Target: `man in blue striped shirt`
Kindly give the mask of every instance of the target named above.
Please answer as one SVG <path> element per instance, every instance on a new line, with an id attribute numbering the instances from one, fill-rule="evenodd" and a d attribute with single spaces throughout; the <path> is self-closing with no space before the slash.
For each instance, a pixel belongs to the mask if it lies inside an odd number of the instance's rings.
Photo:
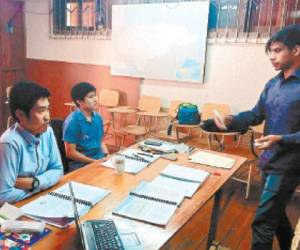
<path id="1" fill-rule="evenodd" d="M 48 126 L 50 121 L 49 110 L 49 102 L 48 98 L 50 95 L 49 91 L 35 83 L 26 81 L 17 83 L 13 86 L 10 93 L 9 102 L 11 113 L 16 122 L 13 126 L 6 130 L 0 138 L 0 204 L 7 202 L 15 202 L 30 196 L 38 191 L 46 189 L 57 183 L 63 174 L 63 168 L 55 137 L 51 127 Z"/>
<path id="2" fill-rule="evenodd" d="M 264 136 L 256 141 L 258 149 L 263 150 L 258 163 L 262 173 L 263 190 L 252 226 L 252 250 L 271 250 L 274 236 L 275 234 L 282 250 L 289 250 L 294 233 L 285 211 L 287 204 L 296 188 L 300 183 L 300 25 L 292 25 L 286 27 L 272 36 L 266 44 L 266 51 L 275 70 L 280 70 L 280 73 L 270 80 L 266 85 L 255 107 L 251 111 L 242 112 L 235 116 L 215 117 L 214 121 L 219 129 L 242 130 L 251 125 L 256 125 L 260 124 L 265 120 Z"/>

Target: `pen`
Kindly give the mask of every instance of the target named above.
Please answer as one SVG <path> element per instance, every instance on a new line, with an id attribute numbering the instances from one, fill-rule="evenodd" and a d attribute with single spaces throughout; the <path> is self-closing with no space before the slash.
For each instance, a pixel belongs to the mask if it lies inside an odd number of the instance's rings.
<path id="1" fill-rule="evenodd" d="M 153 155 L 151 154 L 140 152 L 136 153 L 139 155 L 141 155 L 153 158 Z"/>

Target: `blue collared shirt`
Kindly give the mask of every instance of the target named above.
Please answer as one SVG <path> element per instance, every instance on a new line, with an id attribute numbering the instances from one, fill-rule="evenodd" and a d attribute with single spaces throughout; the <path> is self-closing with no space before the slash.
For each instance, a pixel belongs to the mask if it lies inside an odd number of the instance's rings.
<path id="1" fill-rule="evenodd" d="M 91 121 L 88 121 L 80 109 L 78 108 L 67 117 L 64 123 L 63 130 L 63 140 L 68 143 L 76 145 L 76 149 L 81 153 L 91 158 L 96 159 L 100 159 L 104 157 L 104 153 L 102 152 L 102 148 L 103 128 L 103 121 L 100 115 L 96 112 L 92 113 Z"/>
<path id="2" fill-rule="evenodd" d="M 265 119 L 265 124 L 264 135 L 282 135 L 282 141 L 272 146 L 272 148 L 264 151 L 260 157 L 259 165 L 266 173 L 281 174 L 285 173 L 300 174 L 300 68 L 298 68 L 291 76 L 284 80 L 283 71 L 273 78 L 266 84 L 265 88 L 261 94 L 258 102 L 252 110 L 240 113 L 233 118 L 232 126 L 241 128 L 262 123 Z"/>
<path id="3" fill-rule="evenodd" d="M 13 202 L 21 200 L 33 194 L 32 191 L 15 188 L 15 182 L 18 177 L 35 177 L 39 180 L 40 184 L 38 191 L 46 189 L 57 183 L 63 174 L 63 167 L 60 155 L 52 128 L 48 126 L 47 130 L 38 137 L 34 136 L 28 131 L 24 129 L 17 123 L 16 123 L 3 133 L 3 134 L 0 138 L 0 204 L 5 201 L 9 202 Z"/>

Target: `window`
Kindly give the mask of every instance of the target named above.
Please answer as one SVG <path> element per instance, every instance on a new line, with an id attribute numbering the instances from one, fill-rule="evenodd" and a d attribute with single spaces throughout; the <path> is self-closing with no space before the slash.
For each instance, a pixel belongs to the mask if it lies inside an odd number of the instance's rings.
<path id="1" fill-rule="evenodd" d="M 104 38 L 109 36 L 110 26 L 107 13 L 108 7 L 108 0 L 51 0 L 52 8 L 50 17 L 52 22 L 52 28 L 51 35 L 61 35 L 67 37 L 79 37 L 86 36 L 88 37 L 95 36 Z"/>
<path id="2" fill-rule="evenodd" d="M 300 0 L 210 0 L 210 9 L 208 26 L 209 32 L 208 37 L 210 41 L 243 42 L 263 42 L 272 34 L 284 26 L 296 23 L 300 23 Z M 88 37 L 104 39 L 109 39 L 111 34 L 112 4 L 132 4 L 166 2 L 174 2 L 182 0 L 49 0 L 51 5 L 50 18 L 51 28 L 50 35 L 55 37 L 68 38 L 77 38 Z"/>
<path id="3" fill-rule="evenodd" d="M 217 40 L 219 39 L 227 41 L 250 41 L 254 39 L 256 42 L 260 40 L 265 41 L 265 38 L 269 38 L 271 34 L 272 34 L 280 29 L 284 26 L 291 24 L 300 23 L 300 0 L 211 0 L 210 3 L 209 26 L 209 37 Z"/>

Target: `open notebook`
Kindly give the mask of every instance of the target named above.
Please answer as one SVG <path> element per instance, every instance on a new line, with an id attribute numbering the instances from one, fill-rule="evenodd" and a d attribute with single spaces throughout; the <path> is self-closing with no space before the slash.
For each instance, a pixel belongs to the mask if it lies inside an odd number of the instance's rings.
<path id="1" fill-rule="evenodd" d="M 169 164 L 151 183 L 171 188 L 175 190 L 183 190 L 186 197 L 191 198 L 196 191 L 203 183 L 209 175 L 207 171 L 179 165 L 175 164 Z"/>
<path id="2" fill-rule="evenodd" d="M 152 163 L 160 157 L 159 155 L 155 155 L 150 153 L 146 153 L 140 150 L 134 149 L 129 148 L 117 154 L 122 155 L 125 157 L 125 172 L 135 174 L 139 172 L 146 167 Z M 110 158 L 109 160 L 103 163 L 101 163 L 101 166 L 109 167 L 110 168 L 114 168 L 113 159 L 114 158 Z"/>
<path id="3" fill-rule="evenodd" d="M 127 197 L 113 210 L 113 214 L 118 215 L 153 224 L 163 226 L 165 226 L 175 212 L 178 206 L 180 205 L 184 198 L 184 192 L 172 190 L 160 185 L 156 185 L 145 181 L 142 181 L 135 189 L 131 191 Z"/>
<path id="4" fill-rule="evenodd" d="M 193 163 L 196 163 L 210 166 L 214 167 L 223 168 L 229 169 L 234 165 L 235 161 L 234 159 L 228 157 L 222 156 L 216 154 L 203 151 L 199 151 L 189 157 L 189 161 Z"/>
<path id="5" fill-rule="evenodd" d="M 67 183 L 55 190 L 30 202 L 22 207 L 22 209 L 26 215 L 34 219 L 45 221 L 47 223 L 59 227 L 65 227 L 74 221 L 74 216 L 73 209 L 71 201 L 70 192 L 68 187 L 68 183 Z M 76 182 L 72 182 L 74 192 L 79 215 L 83 215 L 89 211 L 91 207 L 101 200 L 111 192 L 108 190 L 89 185 L 84 184 Z"/>

